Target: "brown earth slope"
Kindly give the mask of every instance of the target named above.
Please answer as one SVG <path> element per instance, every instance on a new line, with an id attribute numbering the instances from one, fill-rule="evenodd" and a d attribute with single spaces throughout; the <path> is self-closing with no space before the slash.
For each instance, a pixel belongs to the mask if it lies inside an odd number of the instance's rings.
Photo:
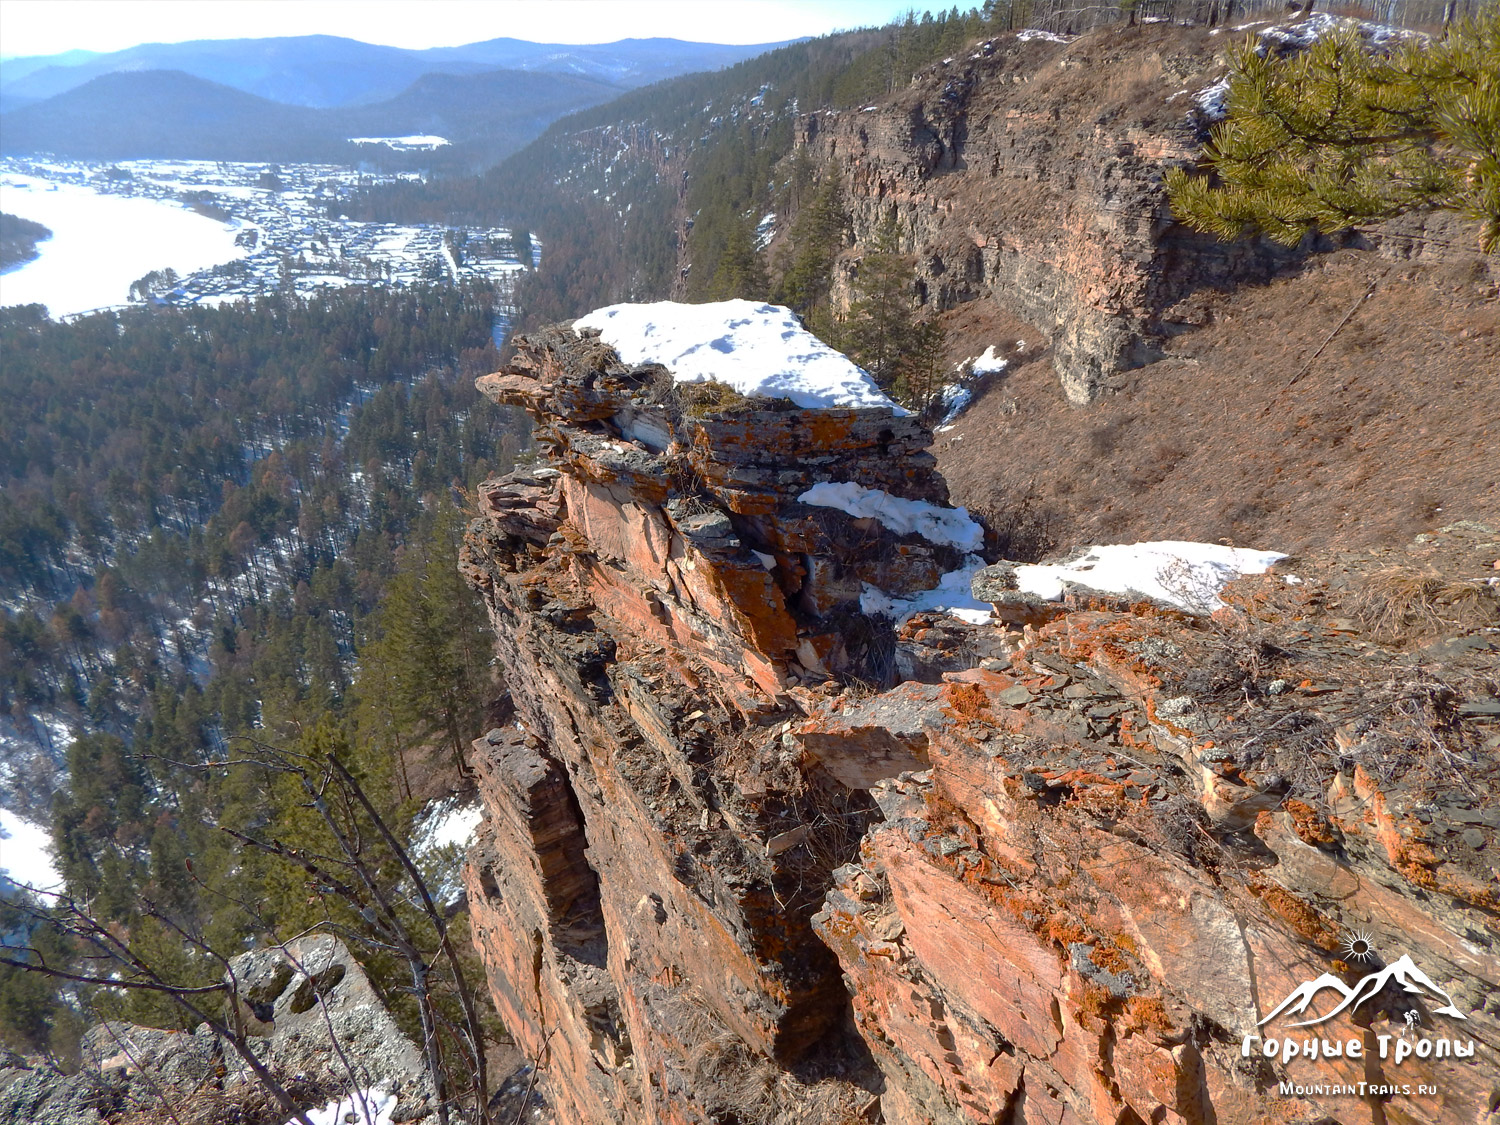
<path id="1" fill-rule="evenodd" d="M 1080 408 L 1067 403 L 1046 354 L 1027 357 L 991 386 L 933 447 L 956 500 L 984 513 L 997 528 L 1017 533 L 1019 555 L 1075 543 L 1167 539 L 1222 540 L 1298 553 L 1331 544 L 1357 546 L 1401 542 L 1437 524 L 1467 517 L 1493 522 L 1500 517 L 1500 308 L 1493 279 L 1471 263 L 1390 262 L 1374 252 L 1346 250 L 1319 258 L 1294 274 L 1202 300 L 1204 325 L 1167 343 L 1162 361 L 1119 375 L 1093 404 Z M 1001 333 L 981 309 L 966 306 L 954 314 L 958 351 L 976 356 Z M 1352 308 L 1355 313 L 1316 359 L 1311 358 Z"/>

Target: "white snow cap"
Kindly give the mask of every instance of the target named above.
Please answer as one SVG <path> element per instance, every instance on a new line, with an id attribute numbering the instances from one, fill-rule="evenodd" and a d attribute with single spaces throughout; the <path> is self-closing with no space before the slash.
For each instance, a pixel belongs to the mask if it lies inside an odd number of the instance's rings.
<path id="1" fill-rule="evenodd" d="M 669 301 L 609 306 L 590 313 L 574 322 L 574 330 L 599 329 L 604 342 L 615 348 L 624 364 L 656 362 L 670 369 L 677 383 L 721 382 L 744 395 L 785 398 L 805 409 L 837 407 L 885 407 L 902 416 L 909 413 L 884 394 L 865 371 L 807 331 L 789 308 L 739 299 L 693 305 Z"/>
<path id="2" fill-rule="evenodd" d="M 815 506 L 834 508 L 856 517 L 872 517 L 897 534 L 918 533 L 931 542 L 974 552 L 983 544 L 983 528 L 968 516 L 965 508 L 943 508 L 929 502 L 896 497 L 882 490 L 867 488 L 851 482 L 819 482 L 797 497 L 800 502 Z"/>
<path id="3" fill-rule="evenodd" d="M 1229 580 L 1243 575 L 1262 573 L 1285 554 L 1276 552 L 1185 541 L 1158 541 L 1134 544 L 1093 546 L 1073 561 L 1061 564 L 1022 565 L 1015 568 L 1020 591 L 1048 600 L 1061 600 L 1067 583 L 1075 583 L 1106 593 L 1142 595 L 1196 612 L 1209 612 L 1224 606 L 1217 594 Z"/>

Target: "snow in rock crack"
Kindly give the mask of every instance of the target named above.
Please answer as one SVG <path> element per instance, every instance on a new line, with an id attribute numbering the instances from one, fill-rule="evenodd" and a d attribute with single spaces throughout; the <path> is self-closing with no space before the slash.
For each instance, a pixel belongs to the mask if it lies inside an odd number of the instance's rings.
<path id="1" fill-rule="evenodd" d="M 983 543 L 983 528 L 962 508 L 944 508 L 929 502 L 898 497 L 879 489 L 867 488 L 852 482 L 820 482 L 800 494 L 798 500 L 809 505 L 832 508 L 853 516 L 874 518 L 896 534 L 918 534 L 932 542 L 966 551 L 976 551 Z"/>
<path id="2" fill-rule="evenodd" d="M 975 554 L 966 557 L 962 567 L 942 575 L 937 586 L 905 598 L 896 598 L 868 583 L 864 585 L 860 600 L 861 611 L 869 615 L 892 618 L 898 627 L 915 614 L 921 612 L 945 613 L 973 624 L 986 624 L 992 617 L 991 604 L 974 599 L 971 588 L 974 573 L 985 565 L 984 560 Z"/>
<path id="3" fill-rule="evenodd" d="M 901 416 L 909 413 L 884 394 L 864 370 L 806 330 L 791 309 L 741 299 L 701 304 L 663 302 L 615 305 L 592 312 L 573 323 L 575 330 L 598 329 L 604 342 L 613 346 L 625 364 L 659 363 L 669 369 L 678 383 L 721 382 L 748 397 L 787 398 L 801 408 L 884 407 Z"/>

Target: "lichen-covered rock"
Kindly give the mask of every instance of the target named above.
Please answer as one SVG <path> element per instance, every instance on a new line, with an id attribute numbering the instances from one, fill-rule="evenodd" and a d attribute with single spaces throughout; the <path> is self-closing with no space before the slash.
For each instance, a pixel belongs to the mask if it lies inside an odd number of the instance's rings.
<path id="1" fill-rule="evenodd" d="M 849 481 L 911 499 L 942 500 L 920 426 L 878 411 L 799 411 L 755 400 L 707 414 L 683 408 L 657 370 L 624 368 L 599 342 L 556 329 L 522 341 L 513 370 L 480 385 L 531 410 L 548 466 L 485 485 L 463 567 L 486 600 L 517 721 L 474 744 L 488 818 L 466 869 L 475 933 L 496 1003 L 563 1120 L 597 1123 L 966 1122 L 1471 1122 L 1485 1119 L 1500 1064 L 1500 900 L 1488 850 L 1500 845 L 1492 698 L 1500 654 L 1481 643 L 1494 588 L 1471 576 L 1438 586 L 1472 623 L 1411 650 L 1345 619 L 1390 620 L 1374 609 L 1385 571 L 1271 574 L 1233 584 L 1212 619 L 1138 599 L 1075 591 L 1040 611 L 979 625 L 931 611 L 894 625 L 859 611 L 861 589 L 922 590 L 955 561 L 944 547 L 796 499 L 817 481 Z M 1427 984 L 1381 986 L 1326 1023 L 1339 1055 L 1310 1059 L 1300 1045 L 1315 1033 L 1274 1009 L 1306 982 L 1321 982 L 1315 1011 L 1405 955 Z M 1462 567 L 1491 566 L 1500 542 L 1465 530 Z M 978 594 L 1003 607 L 1014 590 L 1002 566 L 983 572 Z"/>

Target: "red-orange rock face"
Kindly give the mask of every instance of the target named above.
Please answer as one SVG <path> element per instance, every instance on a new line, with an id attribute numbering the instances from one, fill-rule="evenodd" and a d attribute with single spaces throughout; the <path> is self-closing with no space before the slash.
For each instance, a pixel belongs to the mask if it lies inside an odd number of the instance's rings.
<path id="1" fill-rule="evenodd" d="M 531 410 L 547 465 L 485 484 L 465 552 L 466 573 L 487 601 L 518 722 L 473 744 L 488 815 L 466 873 L 476 939 L 502 1019 L 531 1058 L 560 1122 L 786 1122 L 1470 1122 L 1486 1120 L 1500 1073 L 1496 887 L 1483 858 L 1497 845 L 1489 774 L 1476 774 L 1470 799 L 1414 788 L 1377 761 L 1374 699 L 1311 678 L 1217 680 L 1228 654 L 1292 667 L 1299 655 L 1238 645 L 1235 622 L 1255 609 L 1245 597 L 1215 625 L 1145 605 L 1067 604 L 1010 628 L 920 614 L 898 629 L 858 612 L 865 583 L 898 595 L 929 586 L 959 562 L 953 550 L 796 500 L 813 482 L 850 481 L 912 499 L 944 500 L 920 425 L 882 411 L 798 411 L 763 403 L 694 416 L 651 369 L 626 369 L 599 343 L 557 329 L 522 343 L 511 371 L 479 381 L 486 394 Z M 1486 702 L 1462 693 L 1435 737 L 1460 757 L 1483 745 Z M 1324 1023 L 1293 1028 L 1403 953 L 1417 969 Z M 1299 773 L 1293 732 L 1317 730 L 1349 760 Z M 1328 975 L 1309 1012 L 1270 1015 L 1300 985 Z M 1350 935 L 1366 935 L 1380 960 L 1347 959 Z M 1349 668 L 1369 667 L 1369 652 L 1350 650 Z"/>

